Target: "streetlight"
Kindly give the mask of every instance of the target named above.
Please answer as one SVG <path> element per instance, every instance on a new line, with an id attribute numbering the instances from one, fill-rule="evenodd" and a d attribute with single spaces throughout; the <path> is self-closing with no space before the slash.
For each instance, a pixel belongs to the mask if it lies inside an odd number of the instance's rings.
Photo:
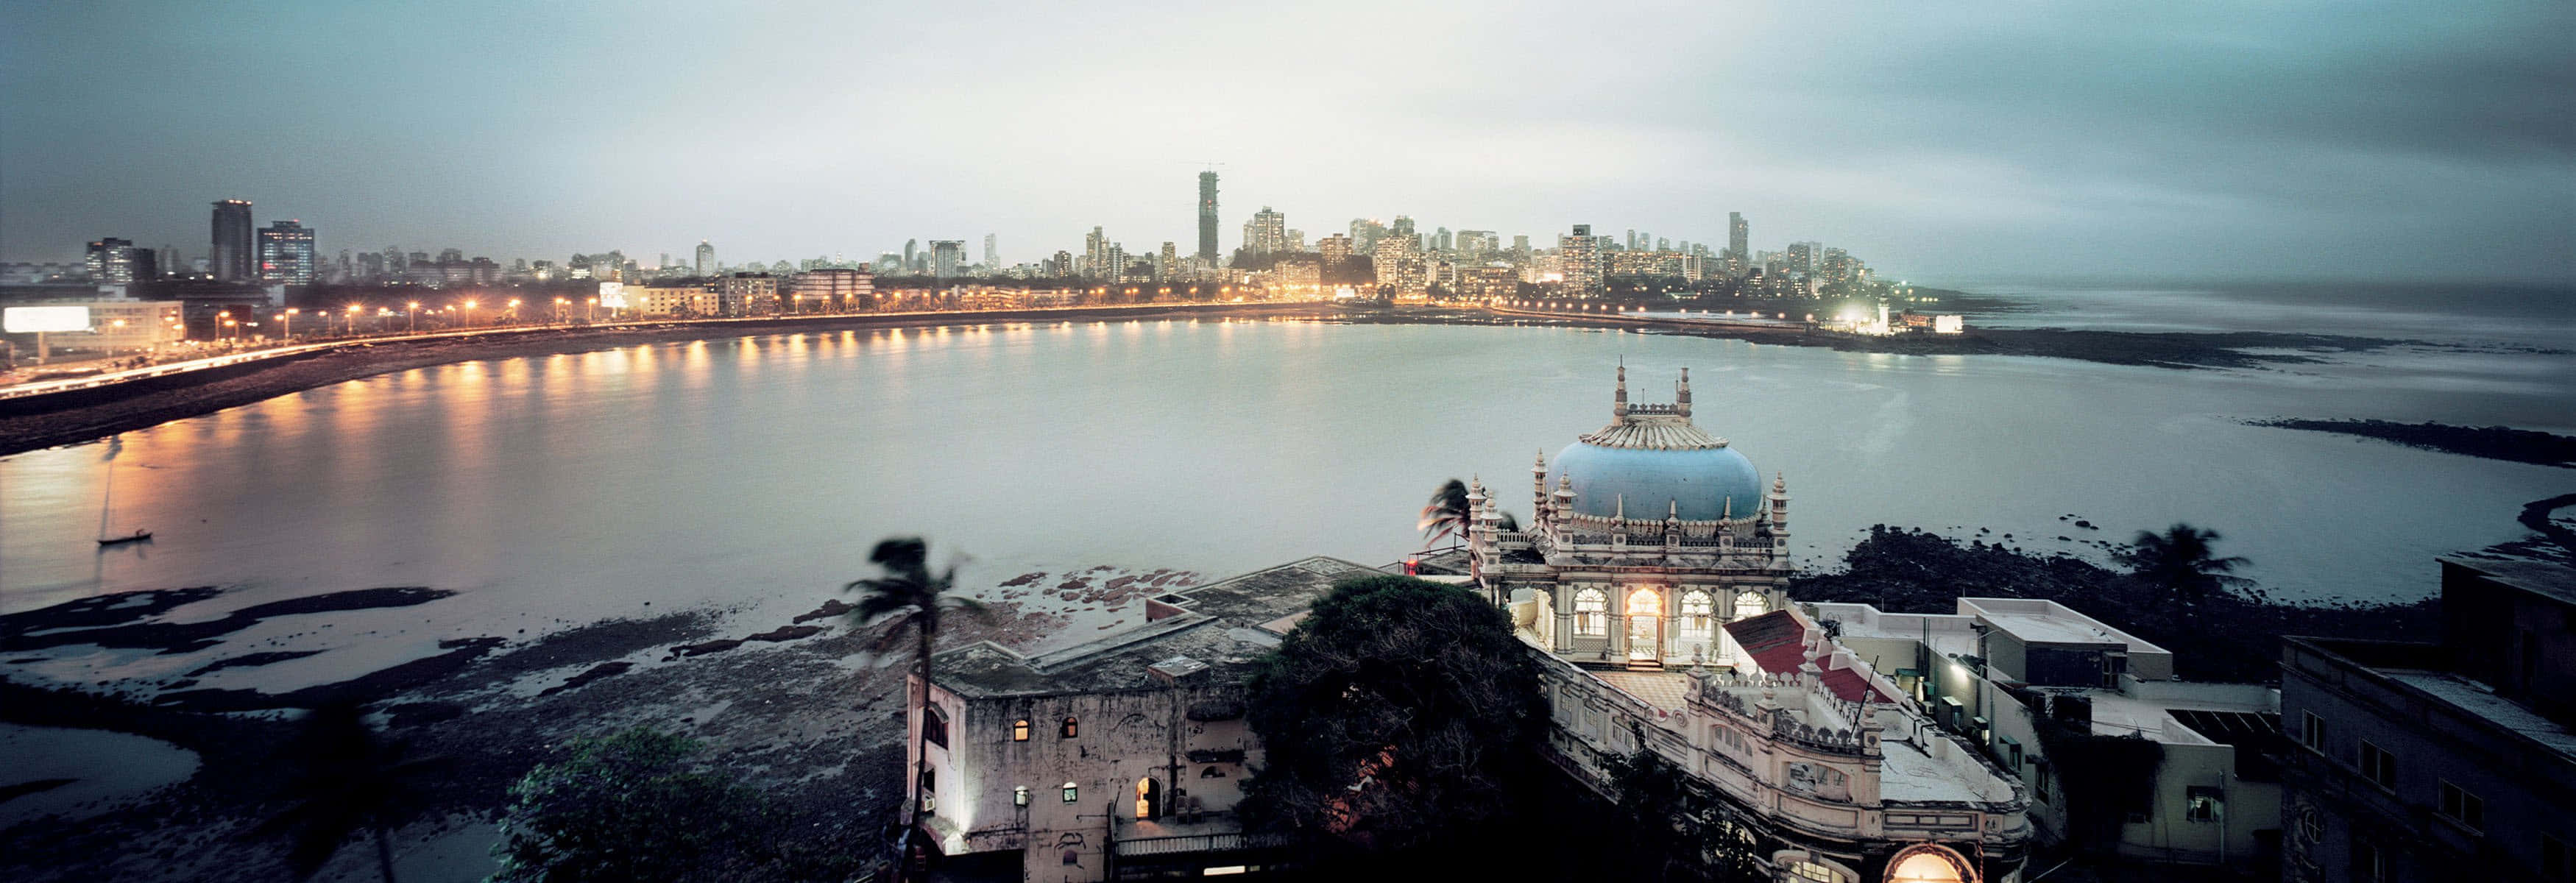
<path id="1" fill-rule="evenodd" d="M 472 324 L 471 313 L 476 306 L 478 301 L 471 299 L 463 301 L 462 306 L 465 313 L 465 325 L 470 328 Z"/>
<path id="2" fill-rule="evenodd" d="M 353 302 L 346 307 L 347 319 L 347 324 L 344 328 L 344 334 L 354 335 L 354 324 L 361 312 L 361 304 Z"/>
<path id="3" fill-rule="evenodd" d="M 556 308 L 554 317 L 556 322 L 560 323 L 566 321 L 566 317 L 564 316 L 565 308 L 569 303 L 569 299 L 562 297 L 555 297 Z"/>
<path id="4" fill-rule="evenodd" d="M 407 303 L 406 311 L 407 321 L 407 332 L 417 333 L 417 312 L 421 304 L 415 300 Z"/>
<path id="5" fill-rule="evenodd" d="M 283 324 L 281 340 L 291 341 L 292 337 L 291 321 L 293 316 L 300 313 L 300 308 L 290 308 L 279 316 Z"/>

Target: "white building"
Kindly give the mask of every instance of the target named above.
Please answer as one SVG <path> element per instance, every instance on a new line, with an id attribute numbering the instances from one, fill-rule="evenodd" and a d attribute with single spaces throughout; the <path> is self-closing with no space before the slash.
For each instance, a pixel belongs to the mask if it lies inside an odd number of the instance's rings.
<path id="1" fill-rule="evenodd" d="M 907 769 L 922 771 L 908 783 L 907 796 L 924 810 L 917 827 L 946 861 L 974 863 L 985 874 L 1002 875 L 1014 863 L 1025 881 L 1092 881 L 1165 875 L 1194 876 L 1206 869 L 1256 868 L 1276 858 L 1276 843 L 1245 833 L 1233 814 L 1244 778 L 1260 763 L 1259 745 L 1245 721 L 1244 677 L 1337 581 L 1384 572 L 1332 558 L 1315 557 L 1151 598 L 1145 604 L 1146 623 L 1070 647 L 1030 656 L 987 642 L 942 652 L 935 659 L 927 712 L 910 702 Z"/>
<path id="2" fill-rule="evenodd" d="M 2170 652 L 2053 601 L 2031 599 L 1960 598 L 1954 614 L 1885 614 L 1865 604 L 1813 604 L 1813 616 L 1836 623 L 1840 643 L 1897 675 L 1900 687 L 1931 710 L 1935 723 L 1985 751 L 1990 759 L 2028 786 L 2031 819 L 2042 842 L 2094 845 L 2125 859 L 2165 865 L 2224 865 L 2247 871 L 2262 868 L 2279 858 L 2282 788 L 2278 757 L 2288 746 L 2280 725 L 2280 692 L 2269 685 L 2178 681 Z M 2063 766 L 2077 761 L 2050 757 L 2049 743 L 2071 735 L 2143 741 L 2129 750 L 2153 761 L 2152 768 L 2111 793 L 2070 793 Z"/>
<path id="3" fill-rule="evenodd" d="M 1621 368 L 1609 424 L 1534 466 L 1534 516 L 1528 530 L 1509 529 L 1480 482 L 1471 488 L 1467 570 L 1493 599 L 1507 607 L 1520 635 L 1546 662 L 1543 678 L 1553 713 L 1550 746 L 1567 771 L 1608 795 L 1610 761 L 1651 750 L 1692 777 L 1689 785 L 1729 806 L 1729 821 L 1783 882 L 1850 883 L 2017 881 L 2030 834 L 2021 784 L 1968 743 L 1938 728 L 1920 700 L 1788 603 L 1781 589 L 1791 572 L 1785 479 L 1764 483 L 1745 455 L 1693 423 L 1687 372 L 1670 405 L 1631 405 Z"/>

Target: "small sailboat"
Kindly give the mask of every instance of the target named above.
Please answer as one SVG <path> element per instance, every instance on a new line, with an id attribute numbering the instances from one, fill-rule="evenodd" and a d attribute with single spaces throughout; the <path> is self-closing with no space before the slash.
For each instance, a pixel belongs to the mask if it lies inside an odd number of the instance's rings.
<path id="1" fill-rule="evenodd" d="M 138 528 L 130 534 L 111 537 L 108 532 L 112 502 L 114 459 L 111 452 L 105 490 L 103 495 L 101 519 L 97 544 L 103 548 L 151 539 L 152 534 L 149 530 Z"/>

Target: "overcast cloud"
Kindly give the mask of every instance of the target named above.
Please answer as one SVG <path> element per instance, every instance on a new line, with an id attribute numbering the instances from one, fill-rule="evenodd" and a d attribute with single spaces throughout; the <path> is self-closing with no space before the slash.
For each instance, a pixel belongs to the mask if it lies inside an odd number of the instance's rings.
<path id="1" fill-rule="evenodd" d="M 102 234 L 205 253 L 207 202 L 235 196 L 316 227 L 323 251 L 457 248 L 506 260 L 621 249 L 647 261 L 712 239 L 724 260 L 873 256 L 911 239 L 999 237 L 1006 261 L 1033 262 L 1100 225 L 1132 251 L 1194 241 L 1194 161 L 1222 161 L 1225 245 L 1261 205 L 1277 206 L 1312 241 L 1364 216 L 1529 235 L 1543 244 L 1571 224 L 1722 243 L 1728 210 L 1750 217 L 1757 249 L 1809 238 L 1847 247 L 1891 274 L 1920 279 L 2041 275 L 2576 278 L 2576 3 L 2364 3 L 1411 4 L 1004 3 L 806 4 L 420 3 L 68 3 L 0 10 L 0 258 L 67 261 Z"/>

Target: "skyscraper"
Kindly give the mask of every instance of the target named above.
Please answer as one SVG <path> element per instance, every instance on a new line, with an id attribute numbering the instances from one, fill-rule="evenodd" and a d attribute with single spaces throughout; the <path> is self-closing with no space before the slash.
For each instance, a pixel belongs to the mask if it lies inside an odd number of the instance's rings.
<path id="1" fill-rule="evenodd" d="M 314 232 L 294 220 L 280 220 L 257 232 L 258 282 L 263 285 L 307 286 L 314 282 L 317 268 Z"/>
<path id="2" fill-rule="evenodd" d="M 703 277 L 712 274 L 717 270 L 715 251 L 709 241 L 704 240 L 695 248 L 694 263 L 694 274 Z"/>
<path id="3" fill-rule="evenodd" d="M 1218 224 L 1218 174 L 1211 170 L 1199 174 L 1198 225 L 1198 258 L 1214 265 L 1219 259 Z"/>
<path id="4" fill-rule="evenodd" d="M 211 257 L 212 271 L 218 280 L 230 282 L 253 281 L 253 234 L 252 203 L 245 200 L 229 199 L 213 203 L 211 226 Z"/>
<path id="5" fill-rule="evenodd" d="M 1245 226 L 1243 248 L 1247 253 L 1257 255 L 1286 250 L 1286 230 L 1284 224 L 1284 215 L 1265 205 Z"/>
<path id="6" fill-rule="evenodd" d="M 987 233 L 983 240 L 982 262 L 987 272 L 998 272 L 1001 266 L 997 248 L 997 234 Z"/>
<path id="7" fill-rule="evenodd" d="M 1601 287 L 1600 242 L 1592 235 L 1590 225 L 1580 224 L 1573 226 L 1571 235 L 1559 237 L 1559 264 L 1564 283 L 1569 291 L 1584 293 L 1597 292 Z"/>
<path id="8" fill-rule="evenodd" d="M 905 245 L 903 253 L 903 272 L 910 273 L 919 263 L 920 257 L 917 239 L 908 239 Z"/>
<path id="9" fill-rule="evenodd" d="M 960 267 L 964 264 L 965 242 L 961 240 L 934 240 L 930 242 L 933 274 L 936 278 L 943 279 L 952 278 L 958 275 Z"/>
<path id="10" fill-rule="evenodd" d="M 157 277 L 156 256 L 149 248 L 138 248 L 129 240 L 111 237 L 104 237 L 86 244 L 85 267 L 94 283 L 102 285 L 126 285 L 138 282 L 148 282 Z"/>
<path id="11" fill-rule="evenodd" d="M 1749 231 L 1748 224 L 1740 212 L 1729 212 L 1729 224 L 1728 257 L 1737 262 L 1747 262 L 1751 258 L 1748 249 Z"/>

